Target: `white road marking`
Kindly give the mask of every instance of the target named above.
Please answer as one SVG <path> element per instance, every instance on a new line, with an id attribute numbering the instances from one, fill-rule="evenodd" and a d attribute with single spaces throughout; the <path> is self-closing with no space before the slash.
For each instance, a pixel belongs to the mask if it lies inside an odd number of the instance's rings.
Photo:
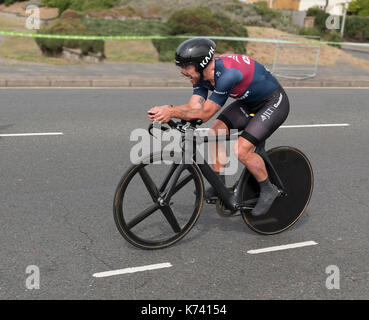
<path id="1" fill-rule="evenodd" d="M 97 277 L 98 278 L 103 277 L 107 277 L 116 275 L 127 274 L 132 273 L 145 271 L 159 269 L 172 267 L 172 263 L 159 263 L 161 264 L 157 264 L 142 266 L 138 267 L 128 268 L 110 271 L 102 272 L 93 274 L 93 277 Z"/>
<path id="2" fill-rule="evenodd" d="M 328 89 L 340 90 L 343 89 L 353 89 L 368 90 L 369 88 L 369 87 L 336 87 L 289 87 L 287 86 L 282 88 L 287 89 L 323 89 L 321 90 Z"/>
<path id="3" fill-rule="evenodd" d="M 280 126 L 280 128 L 304 128 L 321 127 L 340 127 L 349 126 L 350 124 L 345 123 L 339 124 L 339 123 L 337 124 L 320 124 L 302 125 L 292 125 Z"/>
<path id="4" fill-rule="evenodd" d="M 36 87 L 0 87 L 0 90 L 7 90 L 11 89 L 24 90 L 37 89 L 35 90 L 43 89 L 41 90 L 48 89 L 66 89 L 71 90 L 69 89 L 77 90 L 81 89 L 94 90 L 98 89 L 101 90 L 112 90 L 110 89 L 129 90 L 135 89 L 142 90 L 149 90 L 153 89 L 160 90 L 187 90 L 192 89 L 192 85 L 187 85 L 189 86 L 171 87 L 160 86 L 148 87 L 129 86 L 121 87 L 55 87 L 51 86 L 43 87 L 44 86 Z M 323 90 L 327 89 L 340 90 L 346 89 L 347 90 L 357 89 L 364 90 L 369 90 L 369 87 L 303 87 L 294 87 L 284 86 L 283 89 L 318 89 Z"/>
<path id="5" fill-rule="evenodd" d="M 63 133 L 61 132 L 49 132 L 47 133 L 24 133 L 6 134 L 0 134 L 0 137 L 19 137 L 36 136 L 48 136 L 63 135 Z"/>
<path id="6" fill-rule="evenodd" d="M 322 127 L 343 127 L 350 126 L 350 124 L 344 123 L 340 124 L 338 123 L 336 124 L 320 124 L 302 125 L 288 125 L 278 127 L 280 128 L 305 128 Z M 210 128 L 198 128 L 194 131 L 201 134 L 201 133 L 206 134 L 206 132 L 210 130 Z"/>
<path id="7" fill-rule="evenodd" d="M 251 250 L 247 251 L 247 253 L 252 254 L 257 254 L 261 253 L 277 251 L 290 249 L 302 247 L 307 246 L 315 245 L 319 244 L 314 241 L 305 241 L 307 242 L 303 242 L 291 244 L 276 246 L 260 249 Z"/>

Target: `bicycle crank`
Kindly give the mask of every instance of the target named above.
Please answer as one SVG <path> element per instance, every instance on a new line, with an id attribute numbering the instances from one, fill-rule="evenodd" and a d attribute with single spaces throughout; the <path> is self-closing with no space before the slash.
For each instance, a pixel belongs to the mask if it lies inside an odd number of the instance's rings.
<path id="1" fill-rule="evenodd" d="M 239 211 L 237 210 L 230 210 L 226 208 L 225 207 L 221 199 L 218 198 L 215 203 L 216 205 L 216 210 L 219 215 L 223 217 L 232 217 L 240 215 L 242 213 L 236 214 Z"/>

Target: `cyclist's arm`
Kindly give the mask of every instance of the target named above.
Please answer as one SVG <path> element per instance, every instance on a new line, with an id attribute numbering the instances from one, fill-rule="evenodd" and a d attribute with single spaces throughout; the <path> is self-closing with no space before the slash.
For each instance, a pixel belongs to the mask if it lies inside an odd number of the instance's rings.
<path id="1" fill-rule="evenodd" d="M 242 79 L 242 73 L 238 70 L 232 68 L 226 70 L 221 77 L 218 79 L 217 84 L 209 98 L 207 98 L 208 90 L 202 86 L 194 87 L 194 93 L 188 105 L 180 106 L 172 108 L 172 117 L 188 120 L 195 118 L 199 118 L 206 122 L 225 104 L 232 90 Z"/>
<path id="2" fill-rule="evenodd" d="M 179 106 L 173 106 L 171 109 L 171 118 L 177 118 L 185 120 L 189 120 L 197 118 L 201 119 L 204 122 L 208 121 L 216 112 L 220 110 L 220 106 L 211 100 L 207 100 L 202 96 L 195 94 L 193 94 L 188 104 Z"/>

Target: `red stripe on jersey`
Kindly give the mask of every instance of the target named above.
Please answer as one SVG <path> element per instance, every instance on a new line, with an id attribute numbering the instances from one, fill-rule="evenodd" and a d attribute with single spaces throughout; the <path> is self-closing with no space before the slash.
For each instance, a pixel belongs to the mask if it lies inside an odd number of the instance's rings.
<path id="1" fill-rule="evenodd" d="M 225 68 L 233 68 L 238 70 L 242 73 L 243 77 L 240 83 L 237 84 L 233 89 L 229 95 L 234 98 L 238 98 L 242 96 L 245 91 L 251 83 L 253 79 L 255 67 L 254 66 L 254 60 L 247 56 L 239 54 L 229 53 L 231 54 L 223 54 L 215 58 L 220 58 L 224 64 Z"/>

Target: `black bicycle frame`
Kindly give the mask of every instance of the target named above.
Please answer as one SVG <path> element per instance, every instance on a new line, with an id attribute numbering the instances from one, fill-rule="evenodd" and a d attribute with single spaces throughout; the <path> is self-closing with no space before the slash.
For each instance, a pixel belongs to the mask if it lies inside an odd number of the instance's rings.
<path id="1" fill-rule="evenodd" d="M 201 155 L 201 163 L 196 163 L 198 158 L 196 144 L 204 142 L 205 143 L 211 142 L 237 140 L 239 135 L 228 135 L 224 136 L 209 136 L 205 137 L 193 136 L 189 139 L 184 137 L 182 139 L 182 158 L 181 163 L 174 163 L 165 178 L 159 190 L 163 196 L 162 198 L 162 205 L 168 204 L 172 195 L 183 186 L 192 179 L 192 175 L 189 175 L 177 182 L 183 170 L 185 170 L 189 159 L 198 166 L 206 180 L 214 187 L 223 203 L 226 208 L 230 210 L 235 210 L 239 209 L 239 205 L 242 201 L 243 184 L 248 174 L 250 174 L 246 167 L 243 170 L 237 184 L 234 192 L 228 189 L 222 182 L 207 162 Z M 272 180 L 283 193 L 285 189 L 265 150 L 265 141 L 255 147 L 255 152 L 261 156 L 265 163 Z M 191 146 L 192 141 L 192 148 L 191 157 L 188 157 L 188 146 Z M 187 140 L 191 143 L 186 143 Z"/>

